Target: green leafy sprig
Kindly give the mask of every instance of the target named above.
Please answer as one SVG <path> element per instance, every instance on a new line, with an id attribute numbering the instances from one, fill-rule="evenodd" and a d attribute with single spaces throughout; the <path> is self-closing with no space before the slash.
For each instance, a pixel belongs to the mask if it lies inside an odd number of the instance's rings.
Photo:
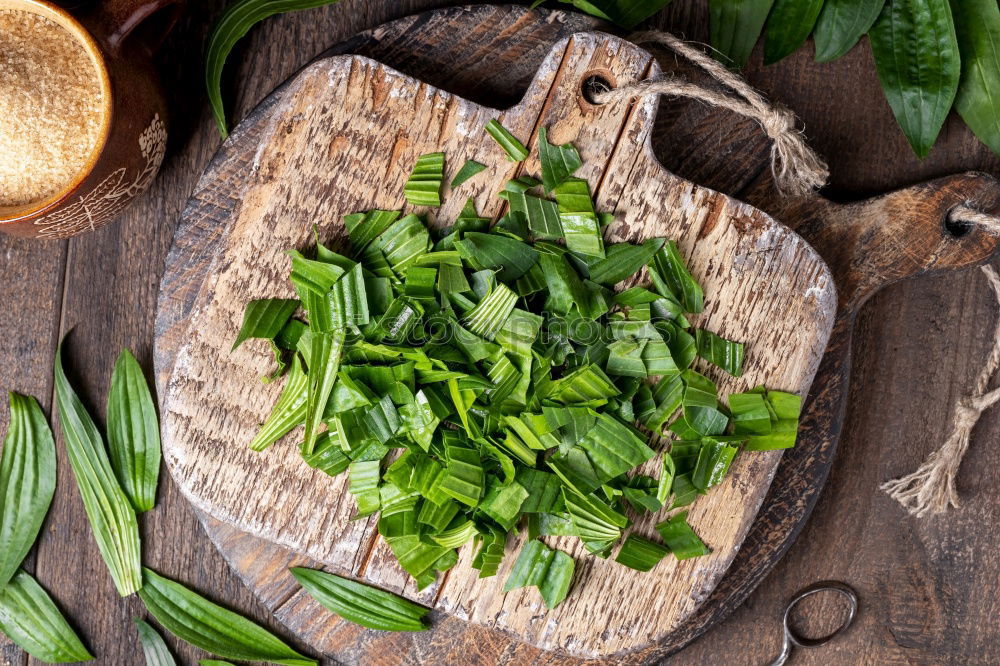
<path id="1" fill-rule="evenodd" d="M 659 524 L 666 546 L 626 533 L 632 524 L 627 510 L 652 513 L 684 507 L 724 481 L 734 459 L 745 451 L 793 447 L 800 405 L 797 396 L 761 388 L 729 396 L 728 407 L 698 359 L 738 378 L 743 372 L 745 345 L 693 326 L 687 317 L 705 310 L 705 294 L 673 239 L 605 243 L 603 230 L 610 216 L 597 211 L 589 183 L 573 175 L 584 164 L 572 144 L 552 145 L 541 127 L 536 146 L 542 180 L 524 174 L 506 182 L 498 195 L 509 203 L 508 213 L 494 225 L 479 216 L 471 199 L 451 226 L 432 230 L 422 214 L 372 210 L 345 216 L 349 245 L 342 256 L 317 241 L 314 260 L 293 249 L 290 276 L 303 304 L 302 312 L 280 314 L 260 337 L 282 350 L 291 367 L 284 390 L 250 447 L 258 452 L 303 425 L 301 451 L 305 464 L 333 476 L 347 471 L 359 518 L 378 514 L 377 528 L 402 567 L 422 590 L 459 561 L 458 550 L 471 543 L 476 550 L 471 564 L 483 578 L 497 573 L 507 539 L 525 521 L 529 534 L 504 588 L 536 587 L 549 609 L 563 601 L 571 586 L 575 562 L 568 554 L 551 548 L 537 537 L 575 535 L 589 552 L 605 558 L 626 537 L 617 561 L 636 570 L 647 571 L 669 552 L 681 559 L 709 553 L 681 513 Z M 296 570 L 292 573 L 321 604 L 345 618 L 377 629 L 420 630 L 423 609 L 391 594 L 320 572 Z M 524 161 L 530 152 L 494 119 L 482 128 L 502 146 L 509 159 Z M 668 433 L 677 438 L 663 451 L 659 479 L 636 473 Z M 431 152 L 435 164 L 429 192 L 438 197 L 445 155 Z M 261 300 L 249 303 L 239 337 L 258 319 Z M 403 197 L 412 207 L 428 205 L 408 186 Z M 648 274 L 650 283 L 615 292 L 622 282 L 632 284 Z"/>

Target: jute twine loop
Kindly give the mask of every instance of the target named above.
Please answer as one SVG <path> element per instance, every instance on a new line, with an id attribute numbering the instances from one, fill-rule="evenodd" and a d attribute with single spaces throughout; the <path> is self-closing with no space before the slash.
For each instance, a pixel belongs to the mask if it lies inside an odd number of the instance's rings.
<path id="1" fill-rule="evenodd" d="M 952 221 L 973 225 L 981 228 L 991 234 L 1000 236 L 1000 218 L 977 210 L 966 205 L 960 205 L 951 210 L 949 217 Z"/>
<path id="2" fill-rule="evenodd" d="M 1000 367 L 1000 316 L 994 331 L 993 348 L 976 381 L 973 393 L 957 403 L 954 410 L 952 430 L 944 444 L 929 456 L 914 473 L 883 483 L 880 487 L 905 507 L 911 515 L 941 514 L 951 507 L 959 508 L 955 479 L 970 442 L 971 432 L 985 410 L 1000 401 L 1000 388 L 987 391 L 991 378 Z M 952 218 L 958 221 L 975 224 L 994 234 L 1000 235 L 1000 218 L 985 214 L 961 205 L 952 211 Z M 1000 312 L 1000 277 L 994 267 L 986 265 L 981 268 L 994 292 Z"/>
<path id="3" fill-rule="evenodd" d="M 762 94 L 711 56 L 670 34 L 656 31 L 631 34 L 630 40 L 636 43 L 655 43 L 666 47 L 697 65 L 714 79 L 730 89 L 731 93 L 706 88 L 672 76 L 656 79 L 649 79 L 615 89 L 595 92 L 592 98 L 599 103 L 654 94 L 692 98 L 714 106 L 725 108 L 756 121 L 772 140 L 771 157 L 772 172 L 777 189 L 784 196 L 805 196 L 826 184 L 829 174 L 828 166 L 807 144 L 804 136 L 796 127 L 797 118 L 793 112 L 783 106 L 769 104 Z"/>

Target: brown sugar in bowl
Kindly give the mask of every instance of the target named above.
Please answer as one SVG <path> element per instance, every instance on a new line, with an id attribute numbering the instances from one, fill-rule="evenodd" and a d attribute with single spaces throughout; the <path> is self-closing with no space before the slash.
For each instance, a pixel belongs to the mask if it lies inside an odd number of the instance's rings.
<path id="1" fill-rule="evenodd" d="M 31 143 L 45 137 L 27 137 L 23 145 L 38 145 L 49 153 L 36 160 L 51 169 L 54 177 L 64 176 L 65 183 L 52 183 L 51 191 L 32 201 L 18 201 L 9 192 L 6 200 L 0 199 L 0 231 L 23 237 L 63 238 L 91 231 L 110 222 L 152 182 L 163 160 L 167 141 L 166 106 L 151 55 L 175 21 L 182 0 L 104 0 L 90 13 L 77 17 L 45 0 L 0 0 L 0 12 L 32 14 L 31 20 L 62 27 L 83 50 L 92 65 L 99 96 L 95 103 L 96 129 L 89 145 L 66 140 L 65 132 L 79 124 L 80 118 L 52 117 L 39 120 L 36 127 L 52 132 L 50 144 Z M 53 164 L 66 146 L 88 153 L 70 155 L 65 165 Z M 156 14 L 156 30 L 134 31 Z M 66 99 L 44 108 L 72 108 Z M 26 187 L 45 188 L 25 178 Z M 22 129 L 36 123 L 20 121 L 16 126 Z M 45 83 L 39 81 L 40 95 L 46 94 Z M 21 156 L 26 164 L 32 163 L 32 156 Z M 87 100 L 77 100 L 85 108 Z"/>

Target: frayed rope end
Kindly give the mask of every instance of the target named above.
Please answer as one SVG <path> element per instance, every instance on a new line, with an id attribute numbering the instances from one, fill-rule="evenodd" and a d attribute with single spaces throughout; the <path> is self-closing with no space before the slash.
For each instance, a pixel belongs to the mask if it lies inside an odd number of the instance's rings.
<path id="1" fill-rule="evenodd" d="M 945 513 L 950 507 L 959 508 L 959 502 L 955 479 L 970 442 L 971 432 L 985 410 L 1000 401 L 1000 389 L 986 391 L 990 379 L 1000 366 L 1000 320 L 995 328 L 993 349 L 977 380 L 974 394 L 959 402 L 954 413 L 952 430 L 944 445 L 932 453 L 915 472 L 883 483 L 880 488 L 906 508 L 909 514 L 919 517 L 929 514 L 935 515 Z M 1000 307 L 1000 278 L 994 268 L 988 265 L 982 267 Z"/>

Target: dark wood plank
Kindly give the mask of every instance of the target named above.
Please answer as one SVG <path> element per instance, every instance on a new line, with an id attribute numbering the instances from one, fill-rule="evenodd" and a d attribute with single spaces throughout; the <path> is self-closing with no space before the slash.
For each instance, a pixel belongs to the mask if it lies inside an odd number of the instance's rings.
<path id="1" fill-rule="evenodd" d="M 163 258 L 169 245 L 177 213 L 200 167 L 212 154 L 216 140 L 206 127 L 193 137 L 189 110 L 201 108 L 200 94 L 188 100 L 180 91 L 200 91 L 200 55 L 197 49 L 184 49 L 185 41 L 201 44 L 209 15 L 220 3 L 208 3 L 205 7 L 195 5 L 168 46 L 161 67 L 175 119 L 167 163 L 151 189 L 114 224 L 95 233 L 69 241 L 66 293 L 61 325 L 49 333 L 63 335 L 72 329 L 67 345 L 67 360 L 76 388 L 101 424 L 111 369 L 120 347 L 129 346 L 143 365 L 151 368 L 152 316 Z M 40 581 L 58 594 L 68 614 L 77 621 L 83 638 L 102 664 L 137 664 L 142 662 L 132 619 L 145 613 L 137 597 L 123 600 L 116 594 L 97 551 L 59 438 L 60 479 L 49 523 L 50 529 L 40 544 L 37 564 Z M 211 548 L 192 511 L 164 473 L 157 509 L 142 518 L 144 563 L 236 606 L 253 610 L 255 601 Z M 182 662 L 190 663 L 205 655 L 168 638 Z M 48 371 L 52 355 L 38 363 Z"/>
<path id="2" fill-rule="evenodd" d="M 824 481 L 839 431 L 843 399 L 843 381 L 820 381 L 826 387 L 812 403 L 815 407 L 804 423 L 805 432 L 815 432 L 815 437 L 805 436 L 797 449 L 787 456 L 767 510 L 756 526 L 749 545 L 741 550 L 732 573 L 713 595 L 714 602 L 681 632 L 654 650 L 657 654 L 673 651 L 725 615 L 759 582 L 760 578 L 783 552 L 813 505 L 817 490 Z M 464 53 L 453 54 L 456 44 L 443 45 L 434 26 L 442 24 L 438 16 L 432 19 L 405 20 L 379 29 L 374 43 L 366 35 L 353 40 L 351 46 L 380 60 L 386 61 L 423 78 L 441 76 L 440 72 L 457 63 L 467 62 Z M 301 626 L 294 607 L 285 603 L 288 593 L 280 573 L 291 556 L 260 544 L 247 545 L 247 540 L 213 523 L 209 533 L 271 607 L 282 606 L 279 617 L 294 627 Z M 753 148 L 750 144 L 724 150 L 725 140 L 751 140 L 754 132 L 733 133 L 729 131 L 731 117 L 725 123 L 701 121 L 687 127 L 673 127 L 669 135 L 677 146 L 715 144 L 719 149 L 699 160 L 682 160 L 680 168 L 691 168 L 726 160 L 728 168 L 706 170 L 699 175 L 708 178 L 730 177 L 729 186 L 736 190 L 755 179 L 751 162 L 735 164 L 743 167 L 732 176 L 732 157 L 745 158 Z M 924 229 L 926 250 L 933 257 L 942 240 L 937 215 L 955 202 L 968 198 L 982 199 L 981 203 L 989 205 L 993 198 L 976 193 L 993 186 L 989 180 L 977 185 L 975 179 L 959 179 L 954 185 L 919 188 L 900 196 L 899 210 Z M 876 278 L 858 294 L 864 297 L 884 279 L 923 270 L 922 263 L 911 266 L 897 260 L 922 256 L 921 252 L 908 251 L 895 256 L 901 246 L 885 233 L 889 253 L 873 254 L 884 263 L 870 267 L 869 274 Z M 450 33 L 465 34 L 486 26 L 487 31 L 507 35 L 504 46 L 507 51 L 518 50 L 517 41 L 524 38 L 524 22 L 518 22 L 517 30 L 491 24 L 493 15 L 479 11 L 469 27 L 442 29 Z M 956 244 L 944 237 L 945 247 L 954 247 L 963 256 L 937 262 L 938 266 L 958 265 L 983 256 L 974 248 L 985 239 L 978 237 Z M 849 209 L 841 216 L 848 222 L 857 217 L 874 230 L 882 225 L 883 203 L 876 202 L 870 211 Z M 817 205 L 802 205 L 789 221 L 827 215 L 816 222 L 834 222 L 831 216 L 840 209 L 817 201 Z M 826 244 L 839 264 L 846 269 L 843 286 L 850 284 L 850 266 L 865 264 L 866 247 L 857 248 L 861 261 L 856 262 L 841 251 L 836 242 Z M 845 335 L 827 367 L 827 376 L 838 377 L 848 363 L 849 341 Z M 270 567 L 247 569 L 243 567 L 252 551 L 255 564 L 265 554 L 275 557 Z M 220 215 L 231 202 L 225 197 L 219 198 L 217 188 L 211 188 L 207 193 L 213 209 L 221 204 Z M 496 92 L 504 91 L 498 85 L 510 86 L 510 81 L 488 69 L 486 75 Z M 327 638 L 314 632 L 312 624 L 305 632 L 316 645 L 332 645 Z M 232 166 L 219 167 L 239 172 L 239 147 L 229 144 L 225 151 L 237 157 Z M 846 299 L 845 329 L 849 331 L 850 315 L 859 300 Z M 172 343 L 164 344 L 164 329 L 159 329 L 158 352 L 169 355 Z M 448 19 L 455 26 L 467 23 L 465 14 L 457 14 Z M 478 62 L 456 68 L 468 75 L 482 64 Z M 909 224 L 890 211 L 884 222 Z M 431 55 L 442 56 L 449 53 L 447 61 L 435 67 Z M 811 237 L 822 230 L 822 225 L 815 222 L 809 228 Z M 197 253 L 183 258 L 186 266 L 198 261 Z M 172 276 L 165 285 L 168 295 L 176 286 Z M 184 270 L 177 285 L 189 279 L 189 271 Z M 437 642 L 436 636 L 422 646 L 424 651 Z M 381 647 L 371 643 L 367 648 L 377 655 Z M 503 49 L 493 49 L 491 56 L 502 57 Z M 183 331 L 171 331 L 169 337 L 183 337 Z M 347 657 L 339 648 L 328 647 L 342 657 Z M 683 113 L 683 118 L 695 115 L 696 109 Z M 419 54 L 399 61 L 400 54 Z M 965 253 L 961 246 L 971 244 L 971 253 Z M 797 488 L 806 491 L 798 498 L 794 492 Z M 202 225 L 198 225 L 198 238 L 202 238 Z M 989 252 L 993 245 L 989 243 L 983 248 Z M 239 142 L 252 138 L 241 135 Z M 720 114 L 702 107 L 704 112 Z M 189 233 L 185 230 L 181 237 L 186 239 Z M 757 161 L 766 164 L 766 157 Z"/>
<path id="3" fill-rule="evenodd" d="M 3 390 L 0 409 L 0 434 L 6 433 L 9 422 L 7 390 L 35 397 L 48 414 L 52 404 L 52 379 L 49 371 L 61 309 L 66 249 L 66 241 L 34 241 L 0 235 L 0 301 L 8 315 L 0 319 L 0 386 Z M 28 662 L 25 655 L 0 632 L 0 665 L 19 666 Z M 35 558 L 33 553 L 27 557 L 25 568 L 34 572 Z M 43 527 L 43 535 L 53 528 L 55 522 L 50 518 Z M 61 602 L 59 591 L 50 588 L 50 592 Z"/>

